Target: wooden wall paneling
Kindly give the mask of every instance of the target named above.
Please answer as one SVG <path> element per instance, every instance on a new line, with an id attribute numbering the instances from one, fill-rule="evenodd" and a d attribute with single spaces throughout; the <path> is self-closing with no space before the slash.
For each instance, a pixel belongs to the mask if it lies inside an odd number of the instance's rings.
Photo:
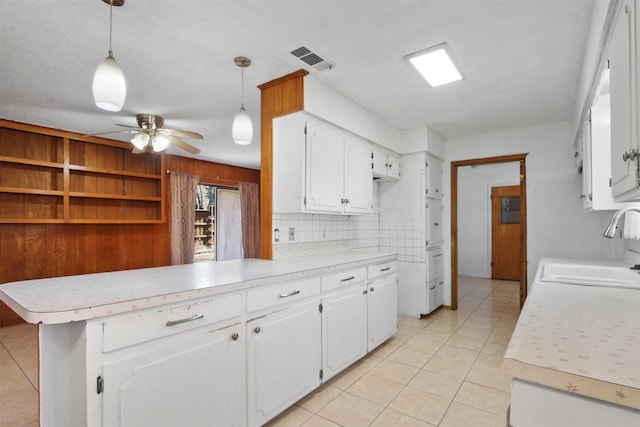
<path id="1" fill-rule="evenodd" d="M 56 236 L 58 229 L 65 226 L 56 224 L 45 224 L 45 257 L 43 261 L 45 268 L 43 278 L 56 277 L 57 273 L 57 260 L 55 255 L 56 245 Z"/>
<path id="2" fill-rule="evenodd" d="M 260 183 L 260 245 L 261 249 L 260 258 L 267 259 L 272 259 L 272 162 L 272 119 L 278 116 L 302 110 L 305 106 L 303 93 L 304 77 L 309 73 L 303 69 L 258 86 L 261 91 L 261 160 Z"/>
<path id="3" fill-rule="evenodd" d="M 46 229 L 44 224 L 24 224 L 24 279 L 32 279 L 46 277 L 46 264 L 44 261 L 47 255 L 46 250 Z"/>
<path id="4" fill-rule="evenodd" d="M 1 235 L 0 244 L 2 256 L 0 273 L 0 277 L 2 283 L 20 280 L 25 276 L 24 263 L 24 224 L 0 224 L 0 231 Z"/>

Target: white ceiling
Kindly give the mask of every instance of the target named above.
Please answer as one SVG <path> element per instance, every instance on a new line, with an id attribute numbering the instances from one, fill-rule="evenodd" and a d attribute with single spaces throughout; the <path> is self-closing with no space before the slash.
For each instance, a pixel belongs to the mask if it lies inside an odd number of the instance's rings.
<path id="1" fill-rule="evenodd" d="M 307 66 L 288 53 L 302 45 L 312 48 L 335 65 L 332 70 L 318 71 L 306 68 L 321 81 L 402 130 L 427 125 L 447 139 L 495 130 L 571 120 L 593 1 L 582 0 L 366 1 L 287 1 L 127 0 L 123 7 L 113 9 L 113 52 L 127 79 L 127 98 L 122 112 L 112 113 L 98 109 L 93 103 L 91 88 L 94 71 L 108 53 L 109 7 L 100 0 L 1 0 L 0 5 L 0 117 L 82 133 L 93 133 L 118 130 L 114 123 L 135 125 L 135 113 L 152 113 L 165 117 L 165 127 L 203 133 L 204 141 L 184 140 L 203 150 L 197 158 L 259 169 L 259 84 Z M 466 80 L 432 89 L 404 62 L 404 55 L 447 41 L 463 71 Z M 251 146 L 237 146 L 231 141 L 231 122 L 240 105 L 241 72 L 232 59 L 241 55 L 251 58 L 254 64 L 245 70 L 245 105 L 254 122 L 254 138 Z M 188 155 L 172 148 L 172 154 Z"/>

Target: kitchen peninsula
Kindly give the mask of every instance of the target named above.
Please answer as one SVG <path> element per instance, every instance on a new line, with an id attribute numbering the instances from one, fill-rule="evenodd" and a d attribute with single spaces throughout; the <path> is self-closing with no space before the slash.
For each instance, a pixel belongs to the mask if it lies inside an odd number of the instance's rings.
<path id="1" fill-rule="evenodd" d="M 2 285 L 0 298 L 28 322 L 39 325 L 40 377 L 40 422 L 42 426 L 65 425 L 111 426 L 116 425 L 206 425 L 215 420 L 215 425 L 260 426 L 396 333 L 397 325 L 397 283 L 395 254 L 350 251 L 346 252 L 274 261 L 252 259 L 184 265 L 16 282 Z"/>

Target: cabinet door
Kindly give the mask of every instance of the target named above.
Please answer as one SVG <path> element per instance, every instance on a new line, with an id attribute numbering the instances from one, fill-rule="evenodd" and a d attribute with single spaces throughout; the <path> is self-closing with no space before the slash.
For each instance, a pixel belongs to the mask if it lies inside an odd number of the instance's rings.
<path id="1" fill-rule="evenodd" d="M 367 284 L 368 298 L 368 351 L 371 351 L 387 339 L 396 333 L 397 329 L 398 307 L 398 293 L 397 274 L 385 276 Z"/>
<path id="2" fill-rule="evenodd" d="M 274 417 L 318 386 L 320 382 L 321 356 L 321 320 L 319 310 L 320 298 L 304 303 L 247 322 L 247 366 L 248 418 L 250 426 L 259 426 Z"/>
<path id="3" fill-rule="evenodd" d="M 438 199 L 429 199 L 427 201 L 427 205 L 425 215 L 425 226 L 427 247 L 432 247 L 441 245 L 443 240 L 442 227 L 442 201 Z"/>
<path id="4" fill-rule="evenodd" d="M 333 212 L 342 212 L 343 208 L 344 190 L 344 134 L 338 129 L 318 121 L 307 121 L 306 184 L 306 211 Z M 367 158 L 367 167 L 370 174 L 370 165 Z"/>
<path id="5" fill-rule="evenodd" d="M 375 175 L 380 176 L 387 176 L 387 153 L 382 149 L 373 143 L 371 146 L 371 155 L 372 171 Z"/>
<path id="6" fill-rule="evenodd" d="M 426 181 L 426 196 L 433 198 L 442 198 L 442 180 L 443 168 L 442 161 L 432 156 L 428 155 L 426 161 L 426 171 L 425 175 Z"/>
<path id="7" fill-rule="evenodd" d="M 634 46 L 637 42 L 635 38 L 635 15 L 636 11 L 632 0 L 622 1 L 609 46 L 610 84 L 611 119 L 611 156 L 612 190 L 615 200 L 625 200 L 624 194 L 629 192 L 638 187 L 637 172 L 639 159 L 623 160 L 623 154 L 638 150 L 637 119 L 636 101 L 637 93 L 633 93 L 637 81 Z"/>
<path id="8" fill-rule="evenodd" d="M 344 206 L 344 211 L 348 213 L 366 214 L 372 212 L 373 194 L 373 178 L 370 165 L 370 146 L 366 141 L 352 136 L 346 136 L 344 150 L 345 154 L 344 185 L 345 191 L 344 191 L 346 202 Z"/>
<path id="9" fill-rule="evenodd" d="M 400 179 L 400 157 L 393 154 L 387 154 L 387 173 L 388 177 L 396 179 Z"/>
<path id="10" fill-rule="evenodd" d="M 210 331 L 205 328 L 200 334 L 163 346 L 145 345 L 150 350 L 134 354 L 105 364 L 103 368 L 104 387 L 103 408 L 104 426 L 150 426 L 205 425 L 246 426 L 244 349 L 245 345 L 244 332 L 240 324 L 228 328 Z"/>
<path id="11" fill-rule="evenodd" d="M 353 285 L 344 290 L 340 290 L 322 298 L 323 309 L 322 316 L 322 353 L 323 381 L 327 380 L 363 356 L 367 353 L 367 295 L 365 282 Z"/>

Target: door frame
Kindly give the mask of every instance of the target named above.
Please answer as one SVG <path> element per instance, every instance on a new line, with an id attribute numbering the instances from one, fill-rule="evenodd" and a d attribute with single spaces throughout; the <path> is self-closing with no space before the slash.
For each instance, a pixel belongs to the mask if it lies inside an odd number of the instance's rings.
<path id="1" fill-rule="evenodd" d="M 521 244 L 521 255 L 520 296 L 520 307 L 522 307 L 527 295 L 527 240 L 526 242 L 527 230 L 526 199 L 526 157 L 528 153 L 519 154 L 455 161 L 451 161 L 451 279 L 451 303 L 450 308 L 456 311 L 458 304 L 458 203 L 457 201 L 458 195 L 458 167 L 511 162 L 519 162 L 520 168 L 520 188 L 521 196 L 520 200 Z"/>

